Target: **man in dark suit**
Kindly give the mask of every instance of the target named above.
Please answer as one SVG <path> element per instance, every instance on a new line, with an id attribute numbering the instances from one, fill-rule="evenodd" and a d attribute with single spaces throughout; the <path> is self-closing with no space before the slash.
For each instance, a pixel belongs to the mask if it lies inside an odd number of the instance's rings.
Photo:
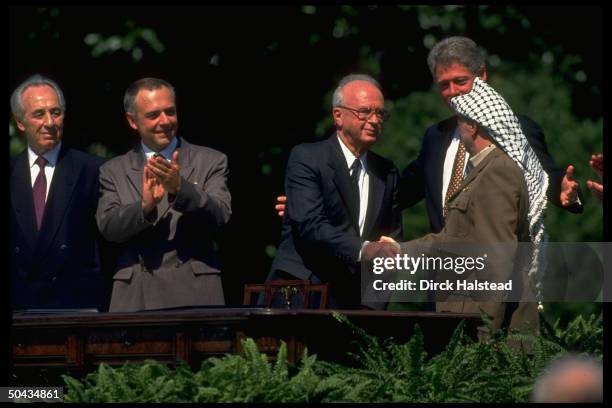
<path id="1" fill-rule="evenodd" d="M 94 307 L 105 310 L 107 302 L 107 287 L 102 274 L 95 214 L 98 197 L 98 171 L 103 159 L 66 147 L 62 142 L 64 117 L 66 107 L 62 91 L 55 82 L 39 74 L 29 78 L 16 88 L 11 97 L 11 107 L 18 128 L 27 138 L 28 148 L 12 159 L 10 164 L 11 238 L 11 263 L 12 305 L 14 309 L 39 308 L 79 308 Z"/>
<path id="2" fill-rule="evenodd" d="M 215 230 L 227 223 L 231 213 L 231 199 L 227 184 L 228 169 L 227 158 L 223 153 L 209 148 L 191 144 L 177 134 L 178 124 L 174 89 L 167 81 L 154 78 L 144 78 L 133 83 L 126 91 L 124 105 L 129 125 L 138 132 L 141 142 L 130 151 L 105 163 L 100 170 L 101 195 L 96 216 L 100 232 L 108 241 L 119 243 L 118 260 L 114 275 L 110 312 L 133 311 L 195 305 L 224 305 L 224 300 L 219 265 L 213 253 L 212 237 Z"/>
<path id="3" fill-rule="evenodd" d="M 381 135 L 383 123 L 387 115 L 384 109 L 384 99 L 378 83 L 371 77 L 364 75 L 349 75 L 341 80 L 334 94 L 332 112 L 337 132 L 325 141 L 298 145 L 291 152 L 286 171 L 285 188 L 288 198 L 287 212 L 283 221 L 281 242 L 267 280 L 299 278 L 317 283 L 330 282 L 329 307 L 353 308 L 361 306 L 359 261 L 370 259 L 377 253 L 390 256 L 398 251 L 392 245 L 368 241 L 377 241 L 384 235 L 397 238 L 401 235 L 401 221 L 397 193 L 398 172 L 392 162 L 368 150 Z M 381 305 L 368 304 L 378 309 Z"/>
<path id="4" fill-rule="evenodd" d="M 466 149 L 461 149 L 456 119 L 454 116 L 428 128 L 423 139 L 421 150 L 416 160 L 410 163 L 402 174 L 400 182 L 400 204 L 402 209 L 410 207 L 425 198 L 431 229 L 435 233 L 440 232 L 444 226 L 443 208 L 448 200 L 446 194 L 457 153 Z M 485 64 L 485 56 L 471 39 L 464 37 L 450 37 L 434 45 L 428 56 L 428 65 L 443 99 L 449 107 L 451 98 L 469 92 L 476 77 L 486 81 L 487 75 Z M 556 165 L 554 160 L 549 154 L 542 129 L 529 117 L 518 115 L 519 120 L 524 134 L 550 179 L 548 197 L 551 202 L 574 213 L 582 212 L 583 208 L 579 196 L 580 190 L 577 182 L 573 180 L 573 166 L 569 166 L 566 173 Z M 467 152 L 462 161 L 464 168 L 469 161 L 469 152 Z"/>

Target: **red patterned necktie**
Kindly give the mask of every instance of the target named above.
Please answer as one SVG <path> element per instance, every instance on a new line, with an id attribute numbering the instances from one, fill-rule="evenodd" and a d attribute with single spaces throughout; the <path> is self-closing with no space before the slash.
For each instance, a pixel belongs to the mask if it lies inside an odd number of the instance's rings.
<path id="1" fill-rule="evenodd" d="M 455 157 L 451 178 L 446 192 L 444 203 L 443 211 L 443 215 L 445 218 L 448 211 L 448 201 L 451 196 L 455 193 L 463 180 L 464 171 L 465 155 L 466 152 L 465 145 L 460 141 L 457 153 Z"/>
<path id="2" fill-rule="evenodd" d="M 33 196 L 36 219 L 37 227 L 40 230 L 44 213 L 46 197 L 47 183 L 45 173 L 45 165 L 47 164 L 47 160 L 43 157 L 39 156 L 35 162 L 39 166 L 40 170 L 36 179 L 33 186 Z"/>

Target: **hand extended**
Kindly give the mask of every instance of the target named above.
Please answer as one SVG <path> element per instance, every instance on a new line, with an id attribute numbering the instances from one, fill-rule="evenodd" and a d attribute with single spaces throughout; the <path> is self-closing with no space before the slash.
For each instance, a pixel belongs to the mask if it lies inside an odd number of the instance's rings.
<path id="1" fill-rule="evenodd" d="M 576 201 L 578 192 L 578 184 L 574 178 L 574 165 L 569 165 L 566 170 L 566 172 L 562 180 L 561 187 L 560 199 L 561 205 L 565 207 L 571 205 Z"/>
<path id="2" fill-rule="evenodd" d="M 159 183 L 157 179 L 147 166 L 144 167 L 143 182 L 143 186 L 142 205 L 143 211 L 145 216 L 149 215 L 151 212 L 161 200 L 165 192 L 163 185 Z"/>
<path id="3" fill-rule="evenodd" d="M 385 236 L 381 236 L 378 242 L 383 243 L 390 243 L 398 248 L 398 250 L 401 249 L 400 245 L 393 238 Z"/>
<path id="4" fill-rule="evenodd" d="M 281 195 L 276 198 L 277 202 L 275 206 L 275 210 L 277 211 L 278 216 L 282 218 L 284 216 L 287 198 L 286 196 Z"/>
<path id="5" fill-rule="evenodd" d="M 604 167 L 603 162 L 603 154 L 593 154 L 589 163 L 589 164 L 593 170 L 594 170 L 599 178 L 603 179 L 603 171 Z"/>
<path id="6" fill-rule="evenodd" d="M 599 154 L 595 155 L 592 155 L 591 159 L 588 163 L 602 181 L 603 179 L 603 154 Z M 587 181 L 587 186 L 591 191 L 594 197 L 601 201 L 603 200 L 603 184 L 590 180 Z"/>
<path id="7" fill-rule="evenodd" d="M 170 163 L 164 158 L 160 156 L 154 156 L 149 159 L 146 166 L 169 194 L 177 194 L 181 186 L 181 180 L 178 162 L 178 151 L 175 151 L 172 156 L 172 160 Z"/>
<path id="8" fill-rule="evenodd" d="M 398 244 L 390 242 L 370 242 L 364 246 L 362 252 L 362 260 L 366 260 L 369 261 L 375 258 L 380 257 L 394 257 L 401 252 Z"/>

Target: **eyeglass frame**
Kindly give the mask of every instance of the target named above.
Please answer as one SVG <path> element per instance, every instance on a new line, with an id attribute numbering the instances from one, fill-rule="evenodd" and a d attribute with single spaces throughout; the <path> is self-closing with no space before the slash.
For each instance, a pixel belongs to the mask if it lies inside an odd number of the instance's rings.
<path id="1" fill-rule="evenodd" d="M 363 121 L 367 121 L 374 113 L 382 121 L 388 120 L 390 116 L 390 112 L 385 109 L 380 109 L 365 108 L 358 109 L 352 108 L 342 105 L 337 105 L 334 107 L 342 108 L 351 111 L 356 116 L 358 120 Z M 369 112 L 365 118 L 361 119 L 359 116 L 361 114 L 366 114 L 365 109 L 367 109 Z"/>

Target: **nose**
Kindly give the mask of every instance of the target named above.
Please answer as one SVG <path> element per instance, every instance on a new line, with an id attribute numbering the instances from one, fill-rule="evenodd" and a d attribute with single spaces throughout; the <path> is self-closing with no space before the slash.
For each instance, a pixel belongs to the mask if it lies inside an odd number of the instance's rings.
<path id="1" fill-rule="evenodd" d="M 449 95 L 452 97 L 454 97 L 460 94 L 460 90 L 459 87 L 452 82 L 449 85 Z"/>
<path id="2" fill-rule="evenodd" d="M 382 119 L 374 112 L 372 112 L 368 118 L 367 121 L 371 123 L 373 123 L 379 125 L 382 123 Z"/>
<path id="3" fill-rule="evenodd" d="M 54 120 L 50 112 L 46 112 L 43 120 L 46 127 L 50 127 L 54 126 Z"/>
<path id="4" fill-rule="evenodd" d="M 167 114 L 163 112 L 162 112 L 159 117 L 159 122 L 158 122 L 160 126 L 167 127 L 171 125 L 171 122 Z"/>

